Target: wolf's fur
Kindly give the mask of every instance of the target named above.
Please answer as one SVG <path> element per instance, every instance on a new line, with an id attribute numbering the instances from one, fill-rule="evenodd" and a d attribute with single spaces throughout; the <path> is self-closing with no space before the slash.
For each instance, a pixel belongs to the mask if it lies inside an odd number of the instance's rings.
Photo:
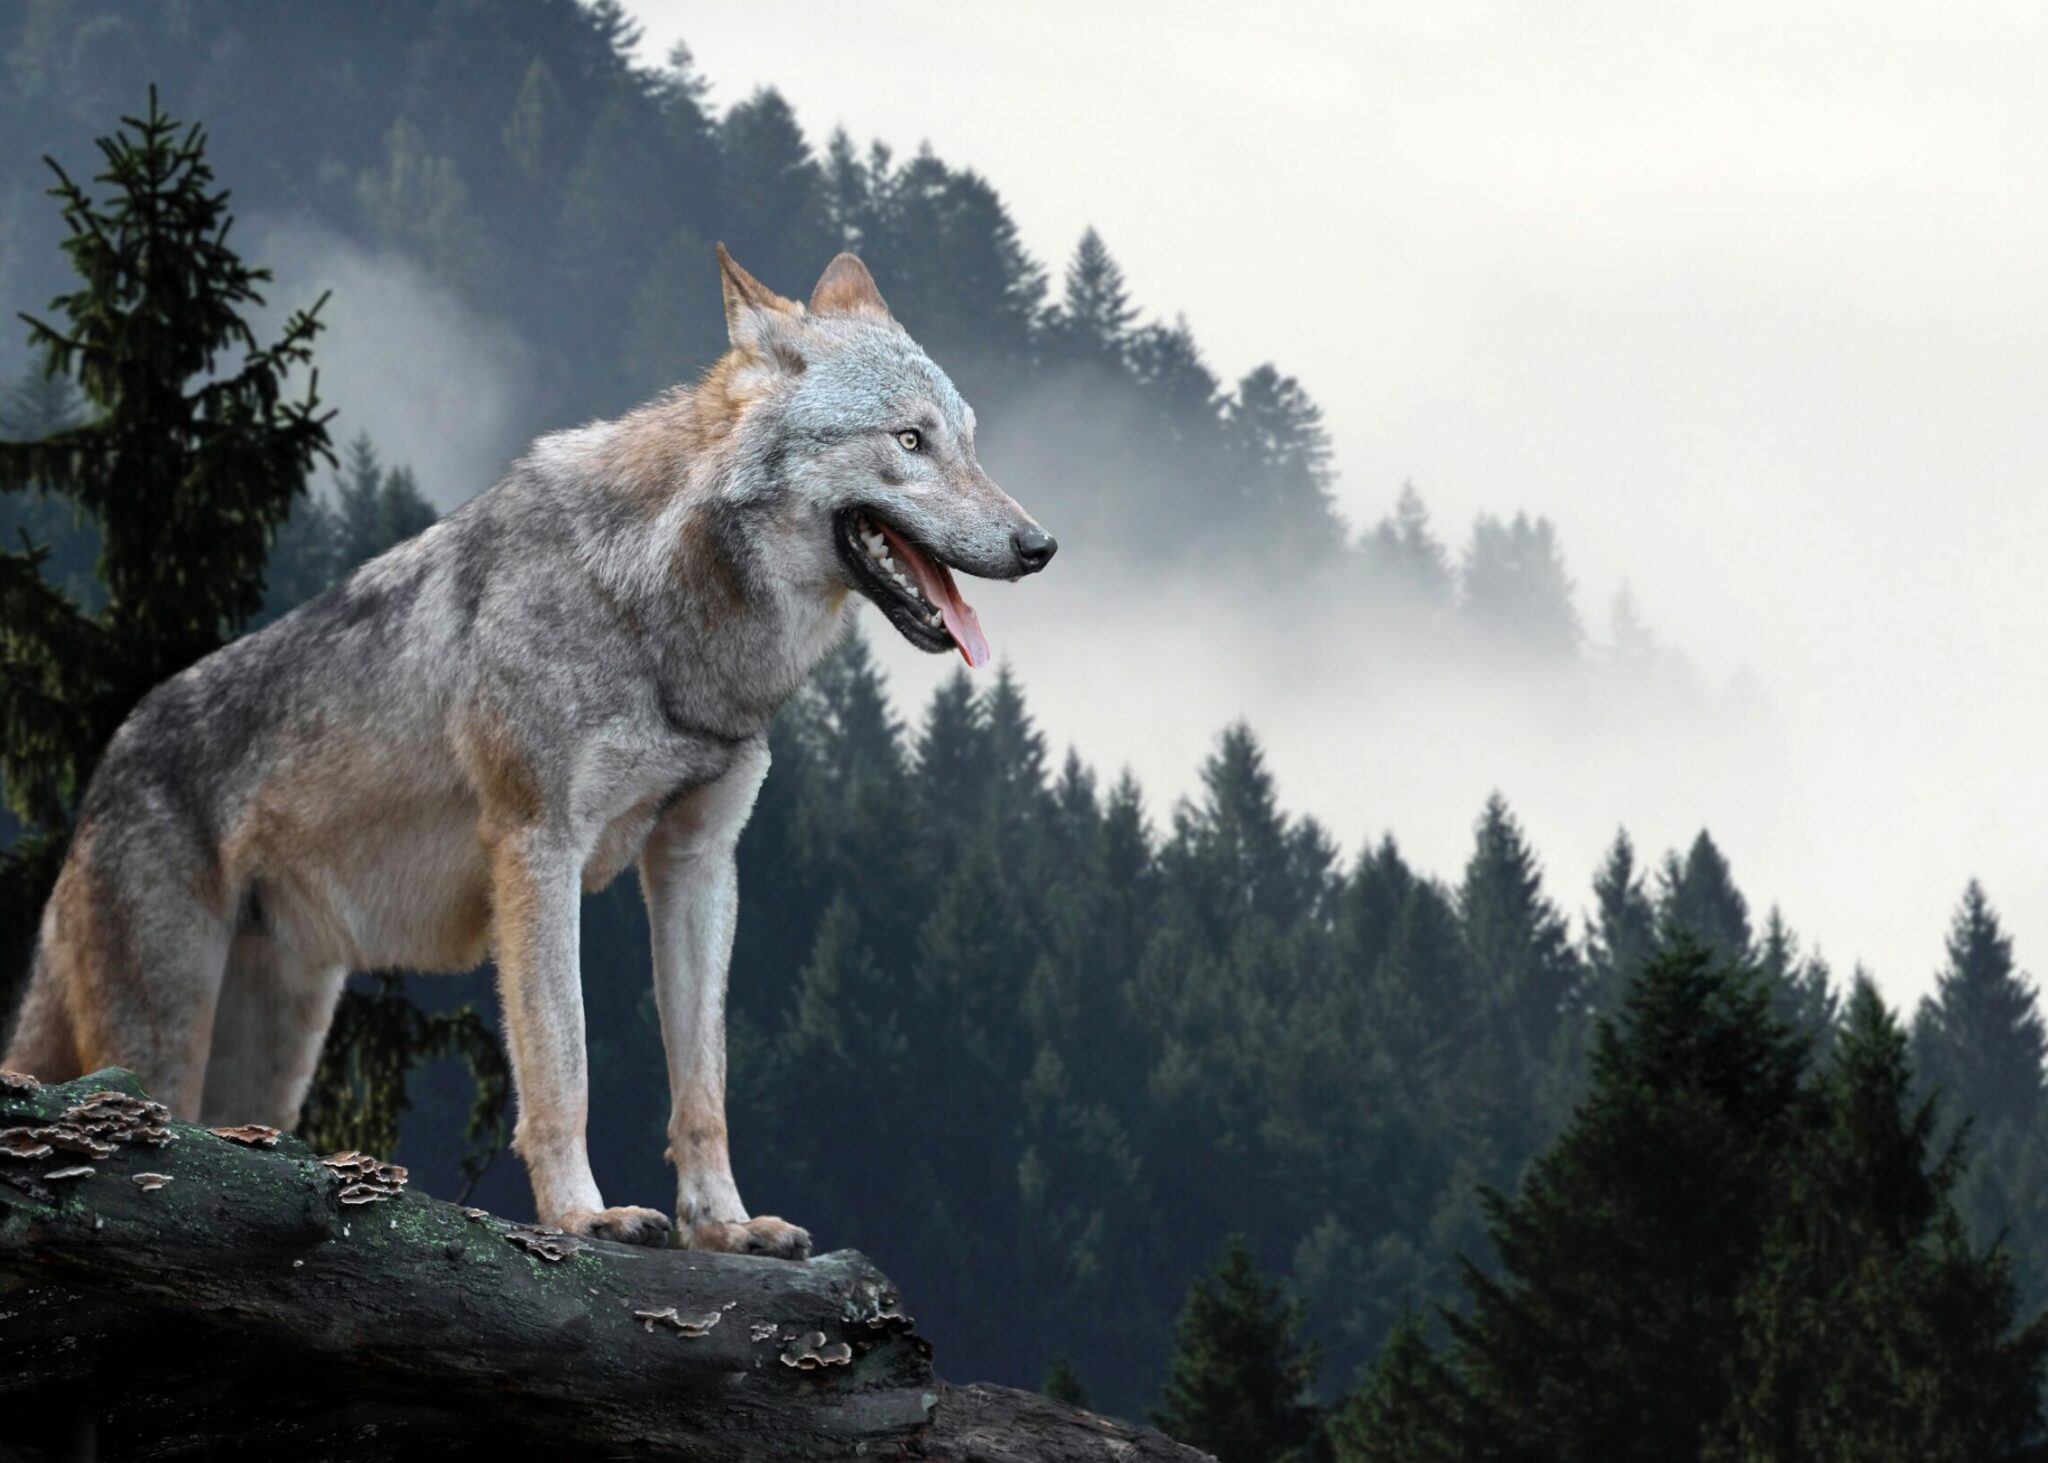
<path id="1" fill-rule="evenodd" d="M 835 540 L 835 513 L 875 510 L 956 569 L 1011 579 L 1027 569 L 1017 535 L 1037 527 L 977 466 L 971 409 L 893 319 L 860 261 L 843 254 L 826 270 L 808 310 L 763 288 L 719 249 L 732 349 L 700 380 L 620 419 L 542 438 L 503 481 L 270 628 L 226 646 L 145 697 L 105 752 L 41 927 L 34 976 L 6 1065 L 58 1080 L 104 1065 L 127 1066 L 183 1117 L 294 1124 L 347 969 L 464 969 L 495 955 L 520 1100 L 515 1143 L 530 1169 L 540 1218 L 573 1230 L 652 1242 L 669 1231 L 663 1214 L 604 1204 L 586 1161 L 587 1075 L 578 957 L 579 891 L 601 888 L 637 860 L 651 921 L 655 980 L 671 1087 L 670 1143 L 684 1243 L 802 1256 L 810 1237 L 792 1224 L 747 1216 L 730 1173 L 724 1115 L 724 995 L 737 908 L 734 847 L 767 769 L 767 721 L 843 633 L 852 581 Z"/>

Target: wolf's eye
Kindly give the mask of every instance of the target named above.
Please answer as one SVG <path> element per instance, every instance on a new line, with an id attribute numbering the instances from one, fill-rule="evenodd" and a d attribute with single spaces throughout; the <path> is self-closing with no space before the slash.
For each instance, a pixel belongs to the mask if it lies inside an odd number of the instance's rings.
<path id="1" fill-rule="evenodd" d="M 915 429 L 903 429 L 896 434 L 896 438 L 902 448 L 908 452 L 916 452 L 920 449 L 922 441 L 921 434 Z"/>

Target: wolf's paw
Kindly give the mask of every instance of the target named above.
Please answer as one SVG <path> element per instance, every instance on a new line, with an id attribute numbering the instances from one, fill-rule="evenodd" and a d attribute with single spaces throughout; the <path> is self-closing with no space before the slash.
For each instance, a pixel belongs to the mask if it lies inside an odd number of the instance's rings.
<path id="1" fill-rule="evenodd" d="M 670 1217 L 657 1210 L 638 1206 L 616 1206 L 598 1211 L 570 1211 L 561 1216 L 560 1227 L 569 1233 L 633 1244 L 660 1246 L 667 1243 L 671 1227 Z"/>
<path id="2" fill-rule="evenodd" d="M 813 1241 L 808 1231 L 773 1216 L 764 1216 L 741 1222 L 702 1220 L 687 1230 L 688 1248 L 767 1256 L 797 1261 L 808 1259 Z"/>

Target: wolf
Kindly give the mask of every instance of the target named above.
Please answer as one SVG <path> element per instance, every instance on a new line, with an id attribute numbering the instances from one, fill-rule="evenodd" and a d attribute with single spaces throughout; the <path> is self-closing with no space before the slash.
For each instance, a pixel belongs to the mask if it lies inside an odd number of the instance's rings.
<path id="1" fill-rule="evenodd" d="M 40 924 L 30 985 L 5 1066 L 55 1080 L 122 1065 L 185 1119 L 294 1125 L 349 969 L 466 970 L 494 958 L 518 1097 L 514 1145 L 529 1171 L 539 1220 L 576 1234 L 802 1259 L 809 1232 L 774 1216 L 749 1216 L 732 1177 L 725 1112 L 724 1006 L 737 911 L 735 846 L 768 768 L 769 719 L 840 640 L 859 596 L 916 648 L 985 664 L 990 648 L 952 573 L 1011 580 L 1043 570 L 1057 544 L 978 464 L 973 410 L 891 314 L 868 269 L 851 253 L 832 259 L 805 306 L 771 291 L 717 247 L 730 348 L 700 379 L 622 417 L 539 438 L 499 483 L 272 626 L 218 650 L 145 696 L 108 746 L 83 799 L 73 840 Z M 676 1213 L 604 1202 L 587 1159 L 588 1078 L 579 957 L 579 901 L 636 863 L 651 926 L 654 988 L 667 1058 Z"/>

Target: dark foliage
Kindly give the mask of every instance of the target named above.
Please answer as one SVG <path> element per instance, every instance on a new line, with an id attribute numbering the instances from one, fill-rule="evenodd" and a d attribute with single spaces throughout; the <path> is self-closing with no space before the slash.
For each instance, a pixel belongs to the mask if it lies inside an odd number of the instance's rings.
<path id="1" fill-rule="evenodd" d="M 1306 1400 L 1317 1366 L 1315 1351 L 1297 1340 L 1298 1309 L 1275 1288 L 1262 1279 L 1242 1236 L 1233 1234 L 1213 1275 L 1194 1283 L 1174 1330 L 1174 1347 L 1161 1407 L 1152 1414 L 1153 1423 L 1171 1436 L 1216 1455 L 1220 1463 L 1297 1463 L 1312 1434 L 1316 1416 Z"/>
<path id="2" fill-rule="evenodd" d="M 17 389 L 9 416 L 35 434 L 0 444 L 0 491 L 62 501 L 92 527 L 98 592 L 74 601 L 77 566 L 51 562 L 52 546 L 28 540 L 0 551 L 0 777 L 21 832 L 0 863 L 0 1011 L 10 1011 L 42 904 L 63 855 L 71 813 L 99 754 L 134 704 L 152 687 L 223 643 L 261 606 L 270 540 L 315 463 L 330 453 L 313 383 L 293 398 L 286 377 L 309 360 L 319 306 L 291 314 L 274 340 L 262 341 L 247 320 L 269 272 L 246 264 L 228 244 L 227 195 L 215 186 L 203 132 L 166 116 L 151 89 L 146 111 L 96 143 L 103 161 L 98 197 L 50 159 L 74 284 L 50 303 L 56 322 L 25 316 L 44 377 L 75 383 L 75 397 L 60 387 Z"/>
<path id="3" fill-rule="evenodd" d="M 1829 1062 L 1809 1071 L 1806 1043 L 1774 1016 L 1766 977 L 1680 937 L 1628 986 L 1615 1021 L 1598 1021 L 1589 1091 L 1557 1141 L 1532 1165 L 1519 1193 L 1487 1200 L 1499 1273 L 1465 1266 L 1466 1306 L 1444 1311 L 1449 1343 L 1440 1354 L 1415 1323 L 1399 1328 L 1333 1430 L 1342 1459 L 1715 1460 L 1987 1459 L 2010 1457 L 2037 1435 L 2048 1323 L 2023 1325 L 2006 1255 L 1972 1247 L 1954 1202 L 1962 1155 L 1936 1146 L 1933 1104 L 1911 1099 L 1905 1037 L 1868 982 L 1859 984 Z"/>

